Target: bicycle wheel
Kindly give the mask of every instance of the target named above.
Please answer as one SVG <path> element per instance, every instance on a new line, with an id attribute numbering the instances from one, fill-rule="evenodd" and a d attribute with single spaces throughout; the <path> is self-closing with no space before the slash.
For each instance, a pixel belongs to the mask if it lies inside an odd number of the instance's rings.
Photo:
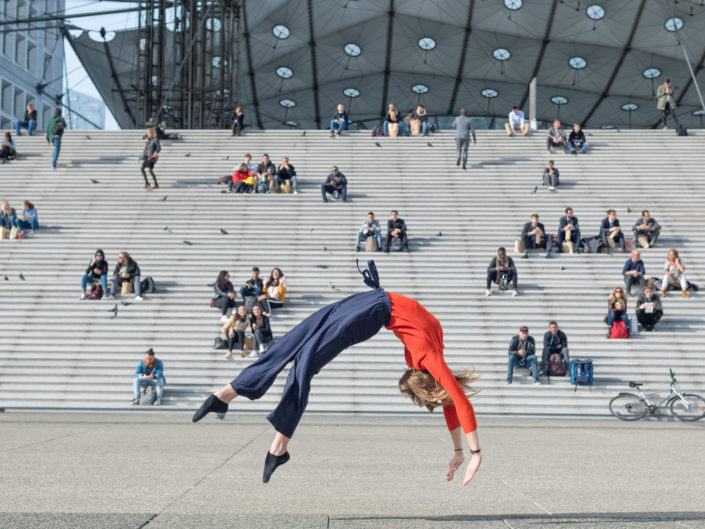
<path id="1" fill-rule="evenodd" d="M 705 399 L 700 395 L 686 393 L 681 395 L 684 398 L 674 397 L 671 401 L 670 408 L 673 415 L 684 421 L 697 421 L 705 416 Z"/>
<path id="2" fill-rule="evenodd" d="M 636 395 L 627 393 L 621 393 L 610 401 L 609 406 L 611 413 L 620 420 L 629 421 L 637 420 L 646 415 L 648 408 L 646 404 L 642 398 Z"/>

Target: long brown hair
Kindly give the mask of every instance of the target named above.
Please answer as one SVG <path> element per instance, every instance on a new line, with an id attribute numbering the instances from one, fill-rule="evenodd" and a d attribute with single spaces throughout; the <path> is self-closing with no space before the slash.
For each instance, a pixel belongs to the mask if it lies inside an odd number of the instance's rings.
<path id="1" fill-rule="evenodd" d="M 432 412 L 435 407 L 443 405 L 443 401 L 449 398 L 448 394 L 441 384 L 437 381 L 426 371 L 420 371 L 409 368 L 404 373 L 399 381 L 399 389 L 402 394 L 409 397 L 418 407 L 425 407 Z M 477 374 L 475 370 L 468 370 L 462 373 L 454 373 L 455 378 L 469 398 L 478 393 L 469 385 L 474 381 L 480 378 Z"/>

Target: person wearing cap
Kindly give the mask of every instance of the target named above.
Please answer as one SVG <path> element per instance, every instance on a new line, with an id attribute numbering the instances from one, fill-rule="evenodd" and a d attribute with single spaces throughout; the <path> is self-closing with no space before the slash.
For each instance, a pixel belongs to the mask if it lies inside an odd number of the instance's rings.
<path id="1" fill-rule="evenodd" d="M 81 300 L 85 300 L 87 298 L 86 289 L 89 282 L 101 281 L 103 292 L 107 292 L 107 278 L 108 264 L 105 258 L 104 253 L 101 249 L 97 249 L 92 260 L 90 262 L 84 273 L 81 281 L 82 291 Z"/>
<path id="2" fill-rule="evenodd" d="M 511 281 L 512 287 L 512 296 L 518 296 L 517 285 L 518 277 L 516 268 L 512 258 L 506 255 L 506 249 L 503 247 L 499 247 L 496 256 L 491 260 L 487 269 L 486 296 L 490 296 L 492 282 L 497 283 L 502 288 L 506 288 Z"/>
<path id="3" fill-rule="evenodd" d="M 263 291 L 263 280 L 259 277 L 260 273 L 260 269 L 256 266 L 253 266 L 251 272 L 251 278 L 246 281 L 245 285 L 240 288 L 240 294 L 243 300 L 247 297 L 257 297 L 261 295 Z"/>
<path id="4" fill-rule="evenodd" d="M 529 330 L 527 326 L 521 326 L 518 334 L 511 339 L 508 351 L 509 358 L 508 363 L 506 383 L 511 385 L 513 378 L 513 372 L 515 367 L 530 368 L 534 384 L 539 384 L 538 369 L 538 363 L 535 351 L 535 342 L 533 337 L 529 336 Z"/>
<path id="5" fill-rule="evenodd" d="M 513 106 L 511 111 L 508 116 L 508 122 L 505 123 L 505 129 L 508 135 L 509 136 L 513 136 L 515 130 L 520 131 L 526 136 L 529 134 L 529 123 L 526 122 L 524 113 L 520 110 L 518 106 Z"/>
<path id="6" fill-rule="evenodd" d="M 141 387 L 154 386 L 156 391 L 156 398 L 154 402 L 155 407 L 161 405 L 161 400 L 166 382 L 164 375 L 164 367 L 162 361 L 157 358 L 152 348 L 145 352 L 145 358 L 140 361 L 135 372 L 133 405 L 139 405 L 141 396 Z"/>

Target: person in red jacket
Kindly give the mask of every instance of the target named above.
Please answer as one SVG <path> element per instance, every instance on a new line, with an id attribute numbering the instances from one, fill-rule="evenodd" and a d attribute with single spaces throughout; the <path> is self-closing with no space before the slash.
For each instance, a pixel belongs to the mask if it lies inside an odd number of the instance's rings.
<path id="1" fill-rule="evenodd" d="M 446 364 L 443 355 L 443 335 L 440 322 L 417 301 L 399 294 L 385 292 L 380 286 L 374 260 L 368 262 L 369 270 L 361 271 L 366 284 L 375 290 L 352 295 L 320 309 L 308 317 L 283 337 L 252 365 L 242 371 L 236 379 L 208 397 L 191 421 L 197 422 L 210 412 L 227 413 L 229 403 L 239 395 L 254 400 L 263 396 L 286 365 L 293 360 L 279 406 L 267 417 L 277 432 L 265 459 L 263 481 L 267 483 L 275 469 L 289 460 L 288 444 L 305 410 L 313 376 L 345 349 L 372 337 L 384 326 L 393 332 L 403 343 L 407 369 L 399 382 L 400 391 L 411 398 L 414 403 L 431 411 L 441 405 L 454 447 L 454 455 L 450 462 L 447 479 L 451 480 L 464 460 L 462 438 L 464 433 L 472 454 L 463 481 L 464 486 L 473 478 L 481 463 L 481 458 L 475 413 L 466 393 L 474 393 L 469 384 L 477 378 L 471 373 L 454 374 Z"/>
<path id="2" fill-rule="evenodd" d="M 247 179 L 253 176 L 252 172 L 248 169 L 247 164 L 243 163 L 233 171 L 232 179 L 229 183 L 229 192 L 233 192 L 233 188 L 236 193 L 249 193 L 253 188 L 253 183 L 248 183 Z"/>

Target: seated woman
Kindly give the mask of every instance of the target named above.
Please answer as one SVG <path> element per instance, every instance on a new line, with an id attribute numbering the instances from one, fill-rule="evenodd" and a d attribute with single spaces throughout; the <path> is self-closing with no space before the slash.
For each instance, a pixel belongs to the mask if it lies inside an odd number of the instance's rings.
<path id="1" fill-rule="evenodd" d="M 428 130 L 428 115 L 424 106 L 418 105 L 416 110 L 411 113 L 409 117 L 409 130 L 407 131 L 407 135 L 416 135 L 421 134 L 426 137 Z"/>
<path id="2" fill-rule="evenodd" d="M 608 299 L 608 313 L 605 319 L 608 326 L 607 337 L 610 338 L 612 327 L 616 320 L 620 320 L 625 324 L 627 331 L 627 335 L 629 335 L 630 324 L 627 313 L 627 301 L 624 295 L 622 288 L 618 287 L 613 290 Z"/>
<path id="3" fill-rule="evenodd" d="M 285 180 L 289 180 L 291 188 L 294 194 L 298 194 L 297 176 L 294 165 L 290 164 L 288 157 L 283 157 L 280 165 L 277 170 L 277 175 L 275 175 L 275 184 L 278 186 L 285 184 Z"/>
<path id="4" fill-rule="evenodd" d="M 103 293 L 107 293 L 107 283 L 108 263 L 105 259 L 104 253 L 102 249 L 97 249 L 92 260 L 91 260 L 84 273 L 81 280 L 82 292 L 80 299 L 84 300 L 88 298 L 86 291 L 89 283 L 93 283 L 99 281 L 103 289 Z"/>
<path id="5" fill-rule="evenodd" d="M 229 191 L 232 192 L 233 188 L 236 193 L 248 193 L 252 191 L 254 183 L 253 173 L 248 169 L 247 164 L 243 163 L 238 167 L 237 167 L 233 173 L 232 179 L 229 184 Z"/>
<path id="6" fill-rule="evenodd" d="M 214 290 L 215 296 L 211 301 L 211 306 L 219 308 L 222 313 L 221 322 L 225 323 L 228 320 L 227 313 L 235 307 L 236 294 L 232 283 L 229 281 L 230 277 L 228 271 L 221 271 L 218 276 L 214 285 Z"/>
<path id="7" fill-rule="evenodd" d="M 401 122 L 401 115 L 393 103 L 390 103 L 388 109 L 385 119 L 384 126 L 384 133 L 386 136 L 395 137 L 399 136 L 400 132 Z"/>
<path id="8" fill-rule="evenodd" d="M 678 251 L 675 249 L 671 249 L 668 253 L 667 259 L 664 266 L 664 276 L 662 284 L 661 297 L 666 297 L 669 285 L 680 286 L 682 293 L 682 297 L 687 298 L 691 298 L 687 291 L 688 286 L 688 282 L 684 273 L 685 271 L 685 267 L 680 259 Z"/>
<path id="9" fill-rule="evenodd" d="M 16 150 L 16 146 L 14 141 L 12 138 L 11 133 L 6 132 L 3 139 L 0 144 L 0 157 L 1 163 L 5 163 L 7 160 L 14 159 L 18 159 L 18 154 Z"/>
<path id="10" fill-rule="evenodd" d="M 245 335 L 250 325 L 247 316 L 247 311 L 245 305 L 240 305 L 237 309 L 223 326 L 221 332 L 221 336 L 223 340 L 227 340 L 228 344 L 228 351 L 223 358 L 227 359 L 231 359 L 234 346 L 236 345 L 240 351 L 240 356 L 245 358 Z"/>
<path id="11" fill-rule="evenodd" d="M 33 203 L 26 200 L 23 203 L 23 208 L 18 216 L 18 225 L 24 238 L 25 235 L 25 230 L 30 229 L 32 235 L 38 228 L 38 218 L 37 211 Z"/>
<path id="12" fill-rule="evenodd" d="M 264 353 L 273 339 L 273 337 L 268 317 L 264 315 L 260 306 L 255 304 L 252 309 L 252 314 L 250 318 L 250 323 L 254 338 L 254 349 L 250 354 L 251 357 L 255 357 Z"/>
<path id="13" fill-rule="evenodd" d="M 264 293 L 258 297 L 258 301 L 266 313 L 270 314 L 272 310 L 283 306 L 285 301 L 285 296 L 287 291 L 286 284 L 286 279 L 279 267 L 274 267 L 270 276 L 264 283 Z"/>

